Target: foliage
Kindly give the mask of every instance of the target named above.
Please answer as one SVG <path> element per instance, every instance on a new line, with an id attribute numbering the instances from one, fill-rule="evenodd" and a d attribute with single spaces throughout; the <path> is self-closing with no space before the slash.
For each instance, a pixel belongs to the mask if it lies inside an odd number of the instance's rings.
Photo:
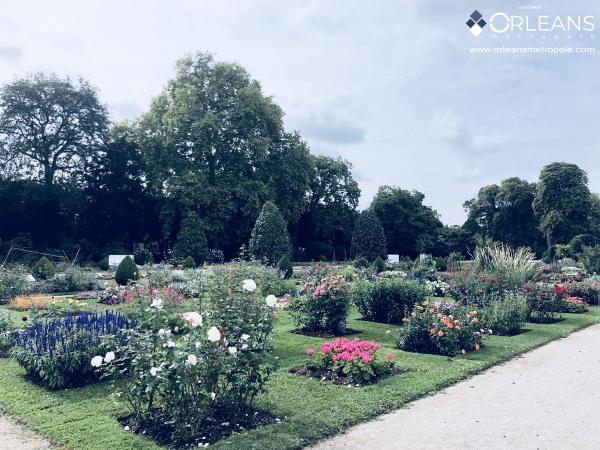
<path id="1" fill-rule="evenodd" d="M 509 289 L 514 289 L 521 286 L 532 279 L 539 271 L 539 265 L 530 249 L 522 247 L 515 250 L 504 244 L 485 242 L 476 247 L 473 257 L 473 264 L 476 271 L 480 273 L 485 273 L 493 276 L 498 279 L 504 288 Z"/>
<path id="2" fill-rule="evenodd" d="M 481 319 L 484 327 L 492 330 L 494 334 L 510 336 L 519 333 L 527 320 L 528 312 L 527 302 L 524 296 L 517 294 L 508 294 L 504 296 L 490 300 L 485 306 L 481 313 Z"/>
<path id="3" fill-rule="evenodd" d="M 206 293 L 206 297 L 212 301 L 220 301 L 228 296 L 227 287 L 222 283 L 227 279 L 229 283 L 237 285 L 248 279 L 254 279 L 262 296 L 274 295 L 280 297 L 287 293 L 287 286 L 279 271 L 275 268 L 263 265 L 256 262 L 237 261 L 220 265 L 210 266 L 207 270 L 204 289 Z"/>
<path id="4" fill-rule="evenodd" d="M 378 378 L 390 373 L 394 367 L 393 359 L 394 355 L 390 353 L 384 358 L 378 353 L 382 346 L 373 341 L 359 341 L 357 337 L 351 341 L 344 338 L 339 338 L 332 342 L 326 342 L 322 344 L 319 351 L 309 348 L 306 352 L 309 357 L 306 367 L 311 370 L 320 372 L 325 371 L 333 374 L 347 383 L 354 384 L 365 384 L 373 381 Z"/>
<path id="5" fill-rule="evenodd" d="M 27 279 L 29 272 L 24 266 L 14 266 L 10 267 L 6 266 L 0 266 L 0 304 L 5 304 L 13 297 L 27 293 L 30 289 L 30 284 Z"/>
<path id="6" fill-rule="evenodd" d="M 546 239 L 548 246 L 558 243 L 566 244 L 577 235 L 587 233 L 589 228 L 589 218 L 591 207 L 591 201 L 587 174 L 575 164 L 555 162 L 547 165 L 541 171 L 533 204 L 533 208 L 538 219 L 540 228 Z"/>
<path id="7" fill-rule="evenodd" d="M 153 256 L 151 252 L 146 248 L 136 248 L 133 254 L 134 258 L 134 262 L 138 265 L 142 266 L 153 263 Z"/>
<path id="8" fill-rule="evenodd" d="M 209 254 L 207 239 L 204 231 L 205 227 L 204 223 L 196 213 L 191 212 L 186 215 L 182 222 L 181 226 L 173 251 L 173 256 L 183 259 L 189 256 L 193 258 L 195 263 L 200 265 L 207 261 Z"/>
<path id="9" fill-rule="evenodd" d="M 109 270 L 109 261 L 108 257 L 103 257 L 98 263 L 98 267 L 100 270 L 107 271 Z"/>
<path id="10" fill-rule="evenodd" d="M 264 205 L 252 231 L 249 244 L 249 250 L 252 256 L 258 260 L 264 260 L 271 265 L 275 265 L 280 258 L 290 253 L 291 248 L 288 234 L 287 225 L 276 205 L 271 202 L 266 202 Z"/>
<path id="11" fill-rule="evenodd" d="M 596 245 L 594 246 L 584 246 L 579 256 L 580 260 L 583 264 L 586 270 L 591 273 L 600 273 L 600 245 Z"/>
<path id="12" fill-rule="evenodd" d="M 439 271 L 443 272 L 448 270 L 448 263 L 446 258 L 444 257 L 440 257 L 435 259 L 435 267 L 437 271 Z"/>
<path id="13" fill-rule="evenodd" d="M 444 281 L 438 280 L 431 281 L 426 279 L 425 284 L 425 288 L 428 296 L 442 297 L 446 296 L 450 289 L 450 285 Z"/>
<path id="14" fill-rule="evenodd" d="M 15 327 L 14 327 L 12 319 L 10 315 L 6 313 L 0 313 L 0 358 L 4 358 L 8 357 L 13 344 L 13 335 Z"/>
<path id="15" fill-rule="evenodd" d="M 293 275 L 293 266 L 288 256 L 287 255 L 283 255 L 278 262 L 277 265 L 278 270 L 284 274 L 286 279 L 287 278 L 291 278 Z"/>
<path id="16" fill-rule="evenodd" d="M 127 285 L 129 282 L 137 280 L 139 277 L 139 272 L 137 266 L 130 256 L 126 256 L 119 264 L 116 270 L 115 275 L 115 280 L 117 284 L 122 285 Z"/>
<path id="17" fill-rule="evenodd" d="M 5 85 L 0 91 L 0 134 L 3 138 L 3 150 L 1 160 L 3 167 L 15 167 L 18 174 L 42 180 L 48 187 L 58 180 L 67 180 L 74 174 L 80 176 L 89 160 L 96 157 L 99 149 L 107 135 L 109 120 L 106 108 L 98 100 L 96 90 L 86 81 L 80 80 L 79 85 L 74 85 L 70 80 L 40 73 L 36 73 L 27 78 L 19 79 Z"/>
<path id="18" fill-rule="evenodd" d="M 528 283 L 524 288 L 527 300 L 529 315 L 528 319 L 543 323 L 550 323 L 554 321 L 562 309 L 562 303 L 568 296 L 568 290 L 557 284 L 554 285 L 546 283 Z"/>
<path id="19" fill-rule="evenodd" d="M 361 212 L 355 224 L 354 231 L 352 237 L 352 254 L 356 259 L 364 257 L 369 261 L 374 261 L 379 256 L 387 260 L 386 239 L 382 225 L 377 215 L 373 209 L 368 209 Z"/>
<path id="20" fill-rule="evenodd" d="M 125 400 L 133 416 L 135 426 L 142 428 L 160 419 L 173 423 L 172 442 L 179 448 L 190 444 L 197 445 L 205 420 L 217 417 L 217 411 L 225 411 L 227 420 L 234 422 L 247 412 L 257 394 L 263 390 L 273 367 L 270 360 L 271 347 L 269 336 L 273 326 L 272 310 L 258 291 L 246 289 L 246 284 L 238 283 L 233 278 L 219 279 L 228 295 L 209 305 L 209 311 L 203 316 L 193 311 L 183 314 L 188 323 L 187 332 L 177 337 L 173 335 L 174 330 L 170 325 L 172 314 L 150 298 L 140 306 L 138 327 L 128 332 L 128 345 L 124 346 L 109 338 L 105 343 L 117 355 L 114 361 L 102 361 L 102 370 L 113 376 L 129 374 L 119 392 Z"/>
<path id="21" fill-rule="evenodd" d="M 30 295 L 26 296 L 19 296 L 12 299 L 9 304 L 9 308 L 19 311 L 31 311 L 35 317 L 46 316 L 53 317 L 86 312 L 90 310 L 90 306 L 86 303 L 76 299 L 68 297 L 60 297 L 37 295 Z"/>
<path id="22" fill-rule="evenodd" d="M 587 303 L 580 299 L 576 297 L 567 297 L 562 301 L 561 308 L 561 312 L 579 314 L 584 313 L 589 311 L 589 307 Z"/>
<path id="23" fill-rule="evenodd" d="M 301 295 L 290 299 L 289 310 L 297 325 L 302 327 L 306 331 L 326 331 L 333 334 L 338 334 L 344 332 L 350 305 L 348 292 L 349 284 L 342 275 L 331 275 L 318 280 L 314 278 L 307 279 L 301 290 Z"/>
<path id="24" fill-rule="evenodd" d="M 183 267 L 186 269 L 192 269 L 196 267 L 196 265 L 195 261 L 192 256 L 188 256 L 184 261 L 183 263 Z"/>
<path id="25" fill-rule="evenodd" d="M 367 258 L 365 257 L 359 257 L 353 261 L 353 265 L 358 269 L 364 269 L 368 267 L 369 267 L 369 262 Z"/>
<path id="26" fill-rule="evenodd" d="M 416 281 L 410 280 L 406 280 L 400 277 L 382 278 L 376 281 L 358 280 L 354 282 L 350 291 L 350 296 L 352 303 L 356 306 L 363 317 L 368 320 L 385 323 L 394 323 L 399 324 L 404 316 L 412 309 L 415 303 L 423 302 L 426 298 L 426 291 L 422 284 Z"/>
<path id="27" fill-rule="evenodd" d="M 385 263 L 382 258 L 378 255 L 376 259 L 374 260 L 373 265 L 374 268 L 377 273 L 384 271 L 386 267 Z"/>
<path id="28" fill-rule="evenodd" d="M 479 317 L 477 311 L 446 303 L 430 302 L 421 304 L 417 302 L 410 316 L 403 319 L 404 324 L 400 331 L 399 337 L 397 342 L 398 348 L 407 351 L 445 355 L 450 356 L 474 350 L 479 350 L 487 331 L 481 328 Z"/>
<path id="29" fill-rule="evenodd" d="M 387 250 L 391 253 L 416 257 L 419 253 L 429 252 L 434 245 L 442 225 L 437 212 L 422 203 L 425 197 L 421 192 L 404 190 L 398 187 L 390 186 L 381 186 L 371 203 L 371 207 L 379 218 L 384 229 L 387 246 Z"/>
<path id="30" fill-rule="evenodd" d="M 69 264 L 59 265 L 55 274 L 49 279 L 39 284 L 39 287 L 42 292 L 52 293 L 96 290 L 98 287 L 98 282 L 95 277 L 94 273 L 77 266 Z"/>
<path id="31" fill-rule="evenodd" d="M 50 277 L 54 274 L 55 270 L 54 264 L 45 256 L 42 256 L 35 264 L 32 269 L 33 274 L 38 278 L 42 279 L 46 279 Z"/>
<path id="32" fill-rule="evenodd" d="M 600 284 L 596 282 L 585 280 L 586 281 L 578 282 L 574 281 L 563 284 L 563 285 L 568 291 L 568 295 L 571 297 L 576 297 L 581 299 L 589 305 L 598 305 L 600 301 Z"/>
<path id="33" fill-rule="evenodd" d="M 98 378 L 90 361 L 93 356 L 101 353 L 102 346 L 101 341 L 102 336 L 109 335 L 115 335 L 118 340 L 122 339 L 122 330 L 134 328 L 136 323 L 117 313 L 107 311 L 102 314 L 84 314 L 76 316 L 69 315 L 64 318 L 36 322 L 28 328 L 15 334 L 15 344 L 12 351 L 12 355 L 31 377 L 35 378 L 49 388 L 54 389 L 83 385 L 94 381 Z"/>

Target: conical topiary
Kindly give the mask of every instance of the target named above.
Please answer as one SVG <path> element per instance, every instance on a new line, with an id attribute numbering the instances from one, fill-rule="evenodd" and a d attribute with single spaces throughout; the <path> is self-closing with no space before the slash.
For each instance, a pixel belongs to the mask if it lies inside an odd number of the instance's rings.
<path id="1" fill-rule="evenodd" d="M 183 263 L 183 267 L 186 269 L 192 269 L 196 267 L 196 264 L 193 257 L 192 256 L 188 256 L 184 261 Z"/>
<path id="2" fill-rule="evenodd" d="M 121 262 L 118 266 L 115 275 L 115 281 L 120 285 L 127 285 L 130 281 L 134 281 L 139 278 L 139 274 L 137 266 L 133 260 L 130 256 L 126 256 Z"/>
<path id="3" fill-rule="evenodd" d="M 55 272 L 55 266 L 46 256 L 42 256 L 35 264 L 32 269 L 33 274 L 38 278 L 45 279 L 50 278 Z"/>
<path id="4" fill-rule="evenodd" d="M 385 263 L 381 257 L 379 256 L 378 255 L 373 264 L 373 265 L 377 273 L 381 272 L 385 270 Z"/>
<path id="5" fill-rule="evenodd" d="M 354 259 L 364 257 L 369 261 L 374 261 L 379 256 L 383 259 L 387 259 L 386 240 L 383 227 L 379 219 L 373 209 L 370 208 L 360 213 L 356 221 L 352 237 L 351 248 Z"/>
<path id="6" fill-rule="evenodd" d="M 283 255 L 277 264 L 277 268 L 283 273 L 285 274 L 285 278 L 290 278 L 293 274 L 293 266 L 290 260 L 287 255 Z"/>
<path id="7" fill-rule="evenodd" d="M 257 219 L 254 227 L 251 233 L 251 238 L 249 244 L 250 255 L 254 258 L 260 260 L 266 260 L 268 264 L 273 265 L 283 256 L 290 253 L 290 243 L 287 225 L 278 208 L 274 203 L 268 201 L 264 205 Z"/>

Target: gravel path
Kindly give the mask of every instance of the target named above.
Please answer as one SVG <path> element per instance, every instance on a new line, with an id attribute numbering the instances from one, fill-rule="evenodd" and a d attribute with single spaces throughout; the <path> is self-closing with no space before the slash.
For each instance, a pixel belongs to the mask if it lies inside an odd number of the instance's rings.
<path id="1" fill-rule="evenodd" d="M 600 449 L 600 325 L 595 325 L 493 368 L 431 396 L 415 401 L 399 411 L 382 416 L 375 420 L 352 427 L 346 433 L 320 443 L 313 448 L 317 450 L 346 449 L 549 449 Z"/>
<path id="2" fill-rule="evenodd" d="M 0 450 L 34 450 L 51 449 L 52 447 L 48 441 L 38 436 L 30 430 L 23 426 L 3 416 L 0 416 Z"/>

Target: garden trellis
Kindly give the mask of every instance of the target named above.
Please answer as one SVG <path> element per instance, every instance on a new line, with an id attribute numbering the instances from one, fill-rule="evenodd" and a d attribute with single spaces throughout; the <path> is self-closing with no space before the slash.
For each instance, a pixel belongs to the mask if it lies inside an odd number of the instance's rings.
<path id="1" fill-rule="evenodd" d="M 75 256 L 71 262 L 64 250 L 62 255 L 53 254 L 35 251 L 21 248 L 17 247 L 11 246 L 0 267 L 3 267 L 7 262 L 10 255 L 13 251 L 20 251 L 26 253 L 36 254 L 42 256 L 52 257 L 62 259 L 68 263 L 68 264 L 73 265 L 76 261 L 80 251 L 80 249 L 78 249 Z"/>

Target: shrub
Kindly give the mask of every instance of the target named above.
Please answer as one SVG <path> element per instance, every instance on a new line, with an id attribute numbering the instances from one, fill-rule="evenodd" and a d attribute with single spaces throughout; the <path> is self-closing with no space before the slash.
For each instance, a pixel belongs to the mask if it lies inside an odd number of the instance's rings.
<path id="1" fill-rule="evenodd" d="M 287 255 L 283 255 L 277 264 L 277 268 L 285 275 L 285 278 L 291 278 L 293 274 L 293 266 Z"/>
<path id="2" fill-rule="evenodd" d="M 561 312 L 578 314 L 588 312 L 589 308 L 588 304 L 581 299 L 574 297 L 568 297 L 562 300 L 561 308 Z"/>
<path id="3" fill-rule="evenodd" d="M 435 267 L 437 271 L 439 271 L 444 272 L 448 270 L 448 263 L 446 258 L 440 257 L 435 260 Z"/>
<path id="4" fill-rule="evenodd" d="M 433 281 L 437 278 L 435 263 L 433 259 L 430 255 L 424 255 L 418 258 L 415 262 L 412 269 L 412 273 L 414 277 Z"/>
<path id="5" fill-rule="evenodd" d="M 359 341 L 357 337 L 351 341 L 343 338 L 339 338 L 332 342 L 326 342 L 322 344 L 318 352 L 310 348 L 306 352 L 309 357 L 306 367 L 318 377 L 330 374 L 345 383 L 360 384 L 365 384 L 390 373 L 394 368 L 394 355 L 389 352 L 385 358 L 380 355 L 381 346 L 373 341 Z"/>
<path id="6" fill-rule="evenodd" d="M 596 283 L 588 281 L 579 282 L 570 282 L 562 285 L 567 289 L 569 296 L 579 298 L 583 300 L 590 305 L 598 305 L 600 300 L 600 292 L 599 285 Z"/>
<path id="7" fill-rule="evenodd" d="M 586 270 L 591 273 L 600 273 L 600 245 L 596 245 L 594 246 L 584 246 L 579 256 L 579 259 L 583 265 Z"/>
<path id="8" fill-rule="evenodd" d="M 387 259 L 386 239 L 383 227 L 374 210 L 370 208 L 361 212 L 356 221 L 352 237 L 351 246 L 351 252 L 354 258 L 359 258 L 363 257 L 370 261 L 374 261 L 379 256 L 384 259 Z"/>
<path id="9" fill-rule="evenodd" d="M 42 279 L 46 279 L 50 277 L 54 274 L 55 270 L 55 266 L 46 256 L 42 256 L 35 264 L 32 269 L 33 274 L 38 278 Z"/>
<path id="10" fill-rule="evenodd" d="M 13 297 L 27 293 L 30 289 L 30 283 L 28 280 L 29 271 L 25 267 L 21 266 L 5 267 L 0 265 L 0 304 L 5 304 Z"/>
<path id="11" fill-rule="evenodd" d="M 302 327 L 306 331 L 325 331 L 335 334 L 344 332 L 350 305 L 348 292 L 349 284 L 342 275 L 331 275 L 318 281 L 312 280 L 306 282 L 301 290 L 301 295 L 293 298 L 290 302 L 289 310 L 297 325 Z"/>
<path id="12" fill-rule="evenodd" d="M 360 257 L 356 259 L 353 261 L 354 268 L 355 267 L 359 269 L 363 269 L 369 267 L 369 262 L 367 258 L 363 257 Z"/>
<path id="13" fill-rule="evenodd" d="M 142 266 L 153 263 L 153 256 L 151 252 L 147 249 L 145 248 L 136 248 L 133 255 L 134 257 L 134 262 L 138 265 Z"/>
<path id="14" fill-rule="evenodd" d="M 423 302 L 426 298 L 425 288 L 419 282 L 396 277 L 397 278 L 382 278 L 377 281 L 357 280 L 353 285 L 350 291 L 350 298 L 361 314 L 365 319 L 384 323 L 394 323 L 399 324 L 406 313 L 413 309 L 414 303 Z"/>
<path id="15" fill-rule="evenodd" d="M 101 370 L 109 375 L 117 375 L 125 371 L 130 375 L 122 384 L 121 398 L 125 399 L 132 415 L 132 430 L 146 432 L 148 426 L 162 428 L 168 423 L 173 447 L 180 448 L 199 445 L 197 441 L 208 419 L 234 422 L 248 412 L 257 394 L 263 390 L 273 368 L 269 336 L 273 325 L 273 312 L 257 289 L 250 291 L 247 283 L 239 283 L 233 278 L 219 278 L 218 282 L 224 284 L 221 290 L 229 294 L 209 305 L 210 309 L 205 316 L 193 311 L 183 314 L 189 325 L 188 331 L 175 339 L 169 326 L 171 316 L 164 308 L 146 304 L 140 309 L 139 327 L 128 331 L 128 345 L 124 346 L 107 338 L 106 344 L 116 355 L 115 361 L 103 362 Z"/>
<path id="16" fill-rule="evenodd" d="M 97 264 L 100 270 L 104 271 L 108 271 L 109 269 L 109 261 L 108 257 L 104 257 Z"/>
<path id="17" fill-rule="evenodd" d="M 127 285 L 130 281 L 134 281 L 139 278 L 139 274 L 137 266 L 133 260 L 127 255 L 119 264 L 115 273 L 115 280 L 117 284 L 122 285 Z"/>
<path id="18" fill-rule="evenodd" d="M 196 264 L 201 265 L 208 259 L 209 255 L 208 245 L 206 236 L 204 223 L 196 213 L 190 211 L 182 221 L 180 230 L 173 248 L 173 256 L 181 261 L 188 256 L 192 256 Z"/>
<path id="19" fill-rule="evenodd" d="M 185 299 L 172 288 L 162 288 L 135 286 L 130 286 L 120 286 L 107 288 L 101 295 L 99 301 L 101 303 L 110 305 L 121 304 L 130 304 L 140 302 L 141 299 L 150 297 L 161 300 L 165 306 L 179 306 L 183 304 Z"/>
<path id="20" fill-rule="evenodd" d="M 490 301 L 503 295 L 505 291 L 501 283 L 496 277 L 483 274 L 478 274 L 470 272 L 454 272 L 446 275 L 449 286 L 449 294 L 460 303 L 464 305 L 484 305 Z"/>
<path id="21" fill-rule="evenodd" d="M 245 262 L 237 261 L 235 262 L 211 266 L 206 271 L 206 277 L 204 280 L 206 296 L 214 299 L 218 301 L 227 297 L 227 286 L 223 285 L 223 280 L 228 280 L 229 283 L 237 285 L 248 279 L 254 279 L 262 296 L 273 295 L 280 297 L 287 293 L 287 286 L 279 271 L 276 268 L 263 265 L 256 262 Z"/>
<path id="22" fill-rule="evenodd" d="M 290 254 L 291 249 L 289 237 L 286 223 L 276 205 L 271 202 L 266 202 L 263 207 L 257 219 L 251 234 L 249 245 L 249 250 L 252 256 L 258 260 L 264 260 L 271 265 L 275 265 L 280 258 L 285 255 Z"/>
<path id="23" fill-rule="evenodd" d="M 9 356 L 13 341 L 14 326 L 11 318 L 9 314 L 4 313 L 0 313 L 0 358 L 5 358 Z"/>
<path id="24" fill-rule="evenodd" d="M 548 323 L 554 321 L 557 315 L 562 309 L 562 303 L 568 296 L 568 290 L 557 284 L 553 285 L 546 283 L 531 283 L 524 286 L 526 295 L 529 315 L 528 319 L 542 323 Z"/>
<path id="25" fill-rule="evenodd" d="M 385 263 L 381 257 L 379 256 L 378 255 L 373 264 L 374 268 L 377 273 L 384 271 L 386 267 Z"/>
<path id="26" fill-rule="evenodd" d="M 27 329 L 16 333 L 12 355 L 31 377 L 35 378 L 49 388 L 54 389 L 84 385 L 99 378 L 90 362 L 92 357 L 102 352 L 101 337 L 107 335 L 117 335 L 120 340 L 122 330 L 135 327 L 135 321 L 129 320 L 123 316 L 108 311 L 101 315 L 95 314 L 86 314 L 45 321 L 37 321 Z"/>
<path id="27" fill-rule="evenodd" d="M 404 324 L 401 328 L 397 344 L 400 349 L 407 351 L 437 354 L 451 356 L 473 350 L 479 350 L 486 331 L 480 328 L 479 319 L 477 311 L 445 303 L 434 303 L 416 304 L 410 316 L 403 319 Z"/>
<path id="28" fill-rule="evenodd" d="M 98 289 L 98 282 L 93 273 L 85 270 L 77 266 L 71 265 L 61 265 L 57 268 L 57 272 L 50 279 L 46 280 L 39 285 L 40 291 L 48 293 L 67 292 L 85 291 Z"/>
<path id="29" fill-rule="evenodd" d="M 539 271 L 539 264 L 535 259 L 535 255 L 529 248 L 521 247 L 515 250 L 505 244 L 495 243 L 486 243 L 477 247 L 473 256 L 473 263 L 476 272 L 490 275 L 498 279 L 505 289 L 511 290 L 516 288 L 520 288 L 523 284 L 531 280 Z"/>
<path id="30" fill-rule="evenodd" d="M 491 300 L 481 312 L 482 322 L 485 327 L 491 329 L 495 335 L 513 335 L 519 333 L 527 319 L 528 313 L 527 301 L 523 296 L 515 294 L 508 294 L 504 297 Z"/>
<path id="31" fill-rule="evenodd" d="M 428 296 L 445 297 L 447 293 L 448 293 L 450 289 L 450 285 L 444 281 L 438 280 L 432 281 L 426 280 L 425 285 L 426 291 Z"/>
<path id="32" fill-rule="evenodd" d="M 184 260 L 183 265 L 183 267 L 187 269 L 192 269 L 196 267 L 196 264 L 193 258 L 194 257 L 189 256 Z"/>

